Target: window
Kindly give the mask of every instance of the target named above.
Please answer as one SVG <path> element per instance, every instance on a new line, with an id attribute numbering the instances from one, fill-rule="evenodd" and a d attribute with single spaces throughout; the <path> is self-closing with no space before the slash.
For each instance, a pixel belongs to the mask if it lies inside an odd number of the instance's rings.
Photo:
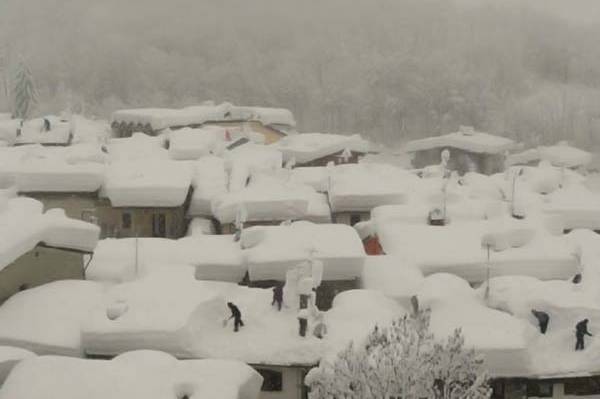
<path id="1" fill-rule="evenodd" d="M 597 377 L 591 377 L 573 378 L 565 380 L 564 385 L 564 391 L 565 395 L 574 395 L 579 396 L 596 395 L 600 394 L 600 377 L 596 376 Z"/>
<path id="2" fill-rule="evenodd" d="M 153 237 L 166 237 L 166 218 L 165 214 L 161 213 L 159 214 L 154 214 L 152 217 L 152 233 Z"/>
<path id="3" fill-rule="evenodd" d="M 360 214 L 352 214 L 350 217 L 350 225 L 353 226 L 360 222 L 361 221 L 361 217 Z"/>
<path id="4" fill-rule="evenodd" d="M 263 391 L 271 392 L 278 391 L 282 391 L 282 373 L 274 370 L 268 369 L 255 369 L 263 378 L 263 383 L 261 389 Z"/>
<path id="5" fill-rule="evenodd" d="M 527 383 L 527 396 L 530 397 L 544 398 L 553 396 L 553 382 L 549 381 L 537 380 L 529 380 Z"/>
<path id="6" fill-rule="evenodd" d="M 492 391 L 491 399 L 504 399 L 504 381 L 502 380 L 493 380 L 490 385 L 491 385 Z"/>
<path id="7" fill-rule="evenodd" d="M 132 219 L 131 213 L 127 212 L 123 212 L 122 215 L 122 228 L 125 229 L 131 229 Z"/>

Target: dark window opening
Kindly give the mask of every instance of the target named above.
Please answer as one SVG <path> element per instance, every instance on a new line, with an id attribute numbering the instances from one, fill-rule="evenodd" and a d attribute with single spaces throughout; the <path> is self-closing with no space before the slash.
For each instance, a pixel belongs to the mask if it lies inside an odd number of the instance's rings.
<path id="1" fill-rule="evenodd" d="M 255 369 L 263 378 L 263 383 L 261 389 L 263 391 L 269 392 L 282 391 L 283 386 L 282 381 L 282 373 L 274 370 L 266 369 Z"/>
<path id="2" fill-rule="evenodd" d="M 600 377 L 583 377 L 581 378 L 574 378 L 565 380 L 564 385 L 564 391 L 565 395 L 574 395 L 579 396 L 596 395 L 600 394 Z"/>
<path id="3" fill-rule="evenodd" d="M 122 215 L 122 228 L 125 229 L 131 229 L 132 219 L 131 213 L 127 212 L 124 212 Z"/>
<path id="4" fill-rule="evenodd" d="M 527 397 L 537 397 L 541 398 L 546 397 L 553 397 L 553 383 L 549 381 L 531 380 L 527 382 Z"/>
<path id="5" fill-rule="evenodd" d="M 161 213 L 159 214 L 154 214 L 152 217 L 152 233 L 153 237 L 166 237 L 166 218 L 165 214 Z"/>
<path id="6" fill-rule="evenodd" d="M 504 399 L 505 396 L 504 391 L 504 381 L 500 380 L 494 380 L 496 381 L 492 381 L 490 385 L 491 385 L 492 391 L 491 399 Z"/>
<path id="7" fill-rule="evenodd" d="M 361 222 L 361 216 L 358 214 L 352 214 L 350 217 L 350 225 L 353 226 L 360 222 Z"/>

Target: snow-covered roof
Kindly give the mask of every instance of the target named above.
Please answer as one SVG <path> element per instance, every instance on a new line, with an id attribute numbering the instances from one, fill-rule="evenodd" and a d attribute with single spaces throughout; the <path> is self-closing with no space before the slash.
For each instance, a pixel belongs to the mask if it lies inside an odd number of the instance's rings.
<path id="1" fill-rule="evenodd" d="M 44 123 L 44 118 L 37 118 L 24 121 L 20 135 L 16 137 L 16 144 L 31 144 L 35 143 L 42 144 L 66 144 L 69 142 L 71 134 L 71 123 L 56 116 L 47 116 L 45 117 L 50 123 L 50 131 L 43 131 Z"/>
<path id="2" fill-rule="evenodd" d="M 355 230 L 351 226 L 336 224 L 317 224 L 301 221 L 281 226 L 257 226 L 248 228 L 243 231 L 241 239 L 242 246 L 245 250 L 244 254 L 248 267 L 250 280 L 285 280 L 287 270 L 308 259 L 312 255 L 323 262 L 323 280 L 345 280 L 359 277 L 362 271 L 365 255 L 362 243 Z"/>
<path id="3" fill-rule="evenodd" d="M 40 399 L 48 397 L 70 399 L 86 398 L 93 399 L 129 399 L 133 398 L 156 399 L 168 397 L 184 397 L 224 399 L 258 399 L 263 378 L 249 366 L 241 362 L 226 360 L 178 360 L 170 355 L 153 351 L 138 351 L 123 354 L 111 360 L 100 360 L 80 359 L 56 356 L 47 356 L 28 358 L 16 367 L 0 390 L 0 399 Z"/>
<path id="4" fill-rule="evenodd" d="M 506 159 L 509 165 L 525 164 L 542 160 L 548 161 L 553 165 L 559 167 L 566 167 L 573 168 L 589 164 L 592 160 L 592 154 L 588 152 L 575 147 L 570 146 L 568 143 L 563 141 L 551 146 L 542 146 L 524 151 L 516 154 L 512 154 Z"/>
<path id="5" fill-rule="evenodd" d="M 466 151 L 478 153 L 499 154 L 511 149 L 515 144 L 513 141 L 507 138 L 486 133 L 469 130 L 464 130 L 453 133 L 411 141 L 406 144 L 405 150 L 408 152 L 413 152 L 446 147 L 457 148 Z"/>
<path id="6" fill-rule="evenodd" d="M 79 144 L 67 147 L 43 147 L 39 145 L 32 145 L 0 148 L 0 176 L 9 176 L 15 181 L 18 191 L 23 192 L 93 192 L 99 189 L 104 178 L 104 155 L 96 144 Z"/>
<path id="7" fill-rule="evenodd" d="M 95 248 L 100 232 L 99 228 L 92 224 L 66 217 L 61 209 L 54 209 L 44 213 L 42 203 L 33 199 L 22 197 L 9 199 L 0 197 L 0 270 L 7 266 L 42 242 L 48 245 L 65 248 L 90 252 Z"/>
<path id="8" fill-rule="evenodd" d="M 110 282 L 120 282 L 129 281 L 158 269 L 195 268 L 197 275 L 199 279 L 239 282 L 243 279 L 247 269 L 243 263 L 241 250 L 238 242 L 235 242 L 232 235 L 196 235 L 174 240 L 159 238 L 146 238 L 104 239 L 99 242 L 86 273 L 88 279 L 97 281 Z M 137 246 L 137 266 L 136 263 L 136 244 Z"/>
<path id="9" fill-rule="evenodd" d="M 369 211 L 376 206 L 390 204 L 398 204 L 406 202 L 408 193 L 415 182 L 419 179 L 409 172 L 390 165 L 376 164 L 344 164 L 330 168 L 330 177 L 329 198 L 333 212 L 356 211 Z"/>
<path id="10" fill-rule="evenodd" d="M 150 136 L 143 133 L 134 133 L 131 137 L 121 138 L 114 138 L 110 139 L 107 146 L 110 161 L 134 161 L 154 159 L 157 160 L 164 160 L 169 159 L 169 153 L 166 147 L 166 138 L 164 135 L 156 136 Z"/>
<path id="11" fill-rule="evenodd" d="M 349 136 L 345 135 L 320 133 L 302 133 L 285 137 L 271 145 L 283 153 L 284 162 L 294 159 L 297 164 L 303 164 L 347 149 L 356 152 L 366 153 L 369 147 L 369 143 L 358 135 L 353 135 Z"/>
<path id="12" fill-rule="evenodd" d="M 112 114 L 112 121 L 120 123 L 149 124 L 153 130 L 161 130 L 170 127 L 176 127 L 194 125 L 201 125 L 208 122 L 239 121 L 258 121 L 266 125 L 281 125 L 294 127 L 296 123 L 292 114 L 288 109 L 258 107 L 238 106 L 228 103 L 224 103 L 217 105 L 204 105 L 187 107 L 182 109 L 151 108 L 118 110 Z"/>
<path id="13" fill-rule="evenodd" d="M 0 306 L 0 345 L 5 345 L 21 347 L 39 354 L 58 354 L 68 356 L 83 356 L 83 350 L 81 344 L 81 323 L 94 307 L 101 303 L 102 299 L 103 286 L 95 282 L 80 280 L 64 280 L 50 283 L 20 292 L 12 296 Z"/>
<path id="14" fill-rule="evenodd" d="M 33 352 L 21 348 L 8 346 L 0 346 L 0 385 L 1 387 L 6 378 L 9 374 L 15 365 L 24 359 L 35 356 Z"/>
<path id="15" fill-rule="evenodd" d="M 256 173 L 252 174 L 247 185 L 241 189 L 224 193 L 213 198 L 212 203 L 212 213 L 222 223 L 233 223 L 242 207 L 246 222 L 267 221 L 279 221 L 301 219 L 308 219 L 318 222 L 330 222 L 330 211 L 326 196 L 315 191 L 312 187 L 292 182 L 289 176 L 289 170 L 280 170 L 276 173 Z"/>
<path id="16" fill-rule="evenodd" d="M 223 140 L 221 130 L 208 127 L 195 129 L 189 128 L 184 128 L 168 132 L 169 148 L 169 155 L 171 159 L 178 160 L 195 160 L 210 154 L 217 144 Z"/>
<path id="17" fill-rule="evenodd" d="M 108 198 L 113 206 L 118 207 L 130 206 L 137 207 L 174 207 L 181 206 L 186 200 L 192 181 L 192 164 L 186 161 L 154 160 L 124 161 L 114 161 L 107 168 L 105 180 L 102 190 L 102 195 Z"/>
<path id="18" fill-rule="evenodd" d="M 409 224 L 400 222 L 378 223 L 376 232 L 380 243 L 385 253 L 401 257 L 406 261 L 418 265 L 425 275 L 440 272 L 452 273 L 471 282 L 480 282 L 485 280 L 487 260 L 487 252 L 482 246 L 482 239 L 486 234 L 497 231 L 506 233 L 504 250 L 498 251 L 491 250 L 491 276 L 508 275 L 529 275 L 544 279 L 568 278 L 576 272 L 577 265 L 572 246 L 561 236 L 553 236 L 543 228 L 512 219 L 506 222 L 496 220 L 466 221 L 452 223 L 445 226 L 432 226 L 425 224 Z"/>

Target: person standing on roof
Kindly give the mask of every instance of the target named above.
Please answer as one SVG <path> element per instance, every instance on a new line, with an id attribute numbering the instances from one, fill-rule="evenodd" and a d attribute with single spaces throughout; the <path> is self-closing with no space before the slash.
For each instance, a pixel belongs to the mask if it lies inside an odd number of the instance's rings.
<path id="1" fill-rule="evenodd" d="M 273 288 L 273 298 L 271 306 L 277 304 L 278 309 L 280 312 L 282 307 L 283 301 L 283 285 L 279 284 L 274 287 Z"/>
<path id="2" fill-rule="evenodd" d="M 531 311 L 534 316 L 538 321 L 540 332 L 544 335 L 547 330 L 550 316 L 545 312 L 533 309 Z"/>
<path id="3" fill-rule="evenodd" d="M 584 336 L 586 335 L 593 336 L 588 330 L 587 326 L 589 320 L 586 318 L 576 324 L 576 345 L 575 350 L 584 350 Z"/>
<path id="4" fill-rule="evenodd" d="M 234 332 L 238 332 L 239 328 L 239 327 L 244 326 L 244 324 L 241 318 L 241 313 L 239 309 L 236 305 L 231 302 L 228 302 L 227 305 L 229 308 L 231 312 L 231 316 L 226 320 L 234 319 Z"/>

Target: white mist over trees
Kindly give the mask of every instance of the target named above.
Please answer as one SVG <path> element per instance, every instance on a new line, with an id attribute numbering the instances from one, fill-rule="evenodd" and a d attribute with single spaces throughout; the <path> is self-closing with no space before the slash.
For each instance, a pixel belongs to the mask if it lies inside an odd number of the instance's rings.
<path id="1" fill-rule="evenodd" d="M 361 133 L 388 143 L 398 143 L 411 138 L 454 131 L 460 124 L 534 143 L 568 139 L 580 146 L 600 145 L 600 22 L 582 24 L 519 2 L 428 0 L 172 0 L 1 0 L 0 5 L 0 45 L 4 58 L 16 63 L 18 54 L 24 54 L 39 88 L 38 113 L 57 112 L 66 107 L 67 98 L 84 111 L 104 117 L 118 107 L 189 105 L 210 99 L 244 104 L 288 107 L 294 112 L 302 131 L 317 131 Z M 6 100 L 0 94 L 0 108 L 7 108 Z"/>

